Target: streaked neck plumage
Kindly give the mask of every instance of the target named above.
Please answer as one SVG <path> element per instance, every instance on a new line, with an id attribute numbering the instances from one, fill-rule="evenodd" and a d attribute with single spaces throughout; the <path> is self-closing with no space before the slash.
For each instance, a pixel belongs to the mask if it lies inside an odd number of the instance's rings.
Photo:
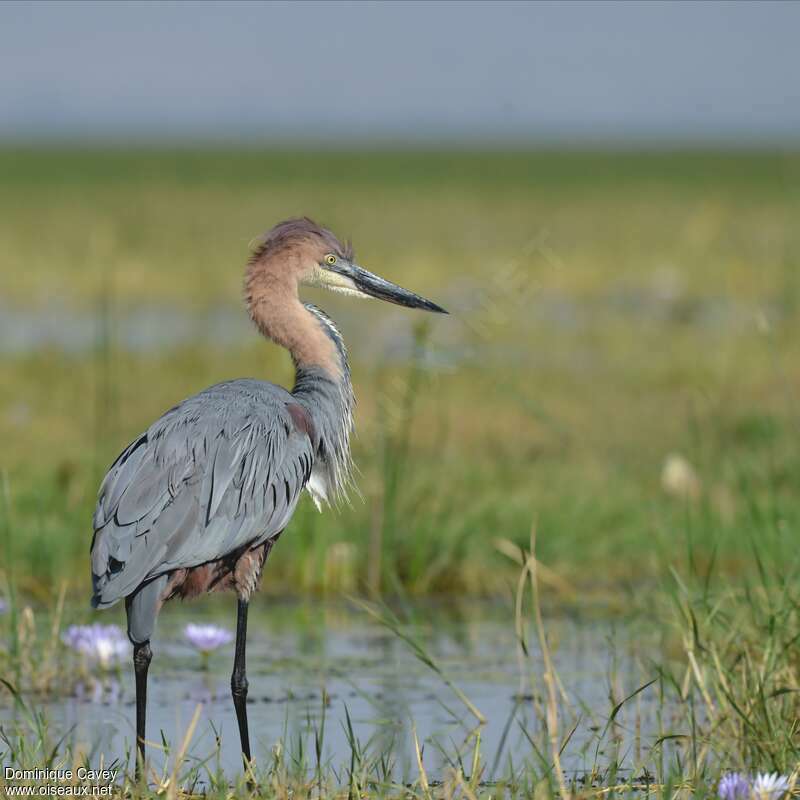
<path id="1" fill-rule="evenodd" d="M 288 350 L 294 362 L 296 373 L 292 395 L 310 414 L 317 443 L 316 459 L 309 488 L 318 504 L 320 499 L 331 502 L 346 498 L 352 471 L 350 436 L 353 424 L 354 398 L 346 349 L 340 333 L 331 319 L 314 305 L 300 303 L 295 287 L 263 273 L 255 280 L 249 270 L 245 286 L 248 312 L 261 333 L 267 338 Z"/>
<path id="2" fill-rule="evenodd" d="M 355 404 L 346 349 L 341 336 L 331 319 L 318 308 L 310 304 L 304 304 L 307 310 L 323 328 L 336 348 L 340 367 L 338 379 L 317 365 L 296 363 L 295 382 L 292 393 L 311 415 L 320 443 L 318 451 L 322 461 L 323 470 L 312 488 L 312 495 L 319 494 L 325 501 L 334 501 L 347 498 L 347 491 L 352 477 L 352 462 L 350 450 L 350 436 L 353 426 L 353 409 Z"/>

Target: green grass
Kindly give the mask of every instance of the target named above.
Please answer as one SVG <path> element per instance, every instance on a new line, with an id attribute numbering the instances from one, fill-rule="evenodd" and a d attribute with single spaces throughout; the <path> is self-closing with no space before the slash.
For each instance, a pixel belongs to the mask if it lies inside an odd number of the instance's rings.
<path id="1" fill-rule="evenodd" d="M 800 482 L 796 388 L 800 375 L 798 307 L 800 247 L 800 155 L 793 153 L 372 152 L 0 150 L 0 306 L 46 316 L 61 309 L 102 319 L 94 351 L 73 356 L 48 349 L 3 356 L 0 374 L 0 549 L 5 576 L 23 595 L 48 601 L 65 581 L 69 597 L 87 595 L 91 512 L 102 471 L 128 441 L 175 401 L 221 379 L 251 375 L 291 384 L 289 359 L 253 335 L 253 342 L 226 348 L 208 339 L 134 353 L 119 345 L 126 314 L 139 307 L 192 310 L 237 307 L 248 242 L 282 217 L 306 212 L 354 239 L 361 263 L 441 302 L 454 313 L 419 333 L 428 356 L 417 361 L 390 357 L 394 343 L 411 341 L 420 316 L 379 305 L 313 295 L 339 322 L 350 345 L 358 400 L 356 451 L 363 502 L 319 516 L 305 500 L 272 557 L 263 586 L 266 593 L 455 592 L 476 595 L 502 593 L 515 578 L 502 549 L 526 543 L 532 517 L 538 521 L 540 559 L 557 577 L 563 597 L 601 597 L 624 606 L 639 587 L 661 580 L 670 565 L 688 569 L 687 540 L 699 565 L 713 560 L 732 579 L 753 574 L 753 544 L 778 562 L 795 554 Z M 692 462 L 702 485 L 691 501 L 665 493 L 659 481 L 664 460 L 676 451 Z"/>
<path id="2" fill-rule="evenodd" d="M 410 742 L 358 741 L 346 716 L 350 757 L 334 764 L 319 755 L 325 752 L 326 711 L 306 734 L 282 739 L 269 753 L 260 754 L 253 776 L 258 788 L 252 792 L 243 776 L 223 773 L 214 749 L 206 756 L 186 752 L 195 728 L 190 725 L 183 740 L 153 745 L 147 787 L 123 768 L 113 796 L 135 798 L 199 796 L 225 798 L 347 797 L 490 798 L 619 797 L 714 798 L 720 776 L 730 770 L 776 772 L 796 777 L 800 745 L 798 734 L 798 631 L 800 627 L 799 559 L 780 564 L 755 556 L 757 567 L 752 576 L 732 586 L 715 568 L 689 569 L 632 603 L 628 613 L 651 627 L 641 638 L 641 669 L 647 680 L 625 696 L 617 695 L 614 658 L 607 674 L 608 707 L 585 709 L 557 674 L 548 655 L 559 628 L 541 614 L 542 602 L 551 592 L 542 582 L 538 562 L 524 551 L 525 572 L 520 573 L 507 621 L 519 635 L 521 691 L 519 702 L 531 705 L 536 722 L 527 726 L 530 757 L 500 758 L 481 744 L 480 714 L 429 652 L 417 626 L 384 607 L 366 607 L 441 680 L 443 703 L 462 703 L 476 720 L 453 728 L 447 741 L 416 741 L 412 728 Z M 101 753 L 88 755 L 75 748 L 68 731 L 55 730 L 28 692 L 61 656 L 52 633 L 59 626 L 58 610 L 36 636 L 30 610 L 12 608 L 9 639 L 18 651 L 5 657 L 0 699 L 14 702 L 18 716 L 0 729 L 0 754 L 3 764 L 17 769 L 98 767 Z M 654 739 L 648 736 L 631 751 L 621 751 L 615 726 L 628 725 L 628 736 L 639 724 L 638 698 L 646 692 L 655 699 L 661 734 Z M 560 771 L 561 758 L 575 750 L 574 732 L 594 732 L 580 747 L 586 766 L 579 774 Z M 402 784 L 390 770 L 407 744 L 416 755 L 417 768 Z M 428 774 L 432 763 L 443 763 L 442 780 L 433 781 Z M 27 658 L 28 668 L 12 680 L 15 664 Z M 545 671 L 537 674 L 532 665 L 542 653 Z M 22 781 L 0 779 L 0 790 Z M 61 668 L 70 676 L 74 667 L 62 660 Z M 604 660 L 615 651 L 611 643 L 608 652 L 595 655 Z M 63 681 L 48 691 L 66 691 Z"/>

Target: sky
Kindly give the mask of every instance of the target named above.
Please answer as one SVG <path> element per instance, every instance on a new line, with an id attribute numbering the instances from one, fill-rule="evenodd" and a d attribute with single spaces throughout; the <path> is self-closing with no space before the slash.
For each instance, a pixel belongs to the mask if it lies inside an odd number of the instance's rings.
<path id="1" fill-rule="evenodd" d="M 284 140 L 341 143 L 367 140 L 485 142 L 644 142 L 783 143 L 800 141 L 800 2 L 458 2 L 70 2 L 0 2 L 0 139 L 234 141 Z"/>

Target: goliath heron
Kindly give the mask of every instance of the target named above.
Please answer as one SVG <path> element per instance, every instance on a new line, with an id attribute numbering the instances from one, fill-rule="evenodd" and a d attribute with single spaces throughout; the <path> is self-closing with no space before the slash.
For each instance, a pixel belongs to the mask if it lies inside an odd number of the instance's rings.
<path id="1" fill-rule="evenodd" d="M 129 637 L 132 642 L 136 689 L 137 774 L 144 763 L 147 674 L 152 656 L 150 642 L 159 610 L 166 600 L 225 589 L 236 591 L 238 601 L 236 641 L 231 687 L 245 765 L 251 761 L 246 709 L 247 683 L 245 657 L 248 605 L 269 552 L 291 518 L 304 487 L 318 506 L 344 494 L 351 475 L 350 438 L 354 400 L 345 345 L 332 320 L 318 308 L 299 299 L 298 286 L 312 284 L 359 297 L 374 297 L 408 307 L 446 313 L 440 306 L 356 266 L 350 245 L 343 245 L 332 232 L 305 218 L 282 222 L 270 230 L 250 257 L 245 273 L 245 300 L 250 317 L 262 335 L 290 351 L 296 373 L 293 391 L 257 379 L 239 379 L 217 384 L 175 405 L 123 450 L 102 481 L 94 516 L 91 555 L 94 608 L 106 608 L 125 598 Z"/>

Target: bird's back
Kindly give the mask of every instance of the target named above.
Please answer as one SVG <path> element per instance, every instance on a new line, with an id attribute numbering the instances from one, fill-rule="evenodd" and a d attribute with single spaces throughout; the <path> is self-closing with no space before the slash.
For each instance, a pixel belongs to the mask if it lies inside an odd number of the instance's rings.
<path id="1" fill-rule="evenodd" d="M 122 452 L 109 470 L 101 486 L 94 518 L 94 537 L 91 550 L 94 607 L 105 607 L 133 593 L 143 584 L 176 569 L 194 567 L 268 540 L 280 533 L 287 524 L 311 472 L 314 459 L 313 436 L 302 409 L 287 390 L 267 382 L 245 379 L 217 384 L 170 409 Z"/>

